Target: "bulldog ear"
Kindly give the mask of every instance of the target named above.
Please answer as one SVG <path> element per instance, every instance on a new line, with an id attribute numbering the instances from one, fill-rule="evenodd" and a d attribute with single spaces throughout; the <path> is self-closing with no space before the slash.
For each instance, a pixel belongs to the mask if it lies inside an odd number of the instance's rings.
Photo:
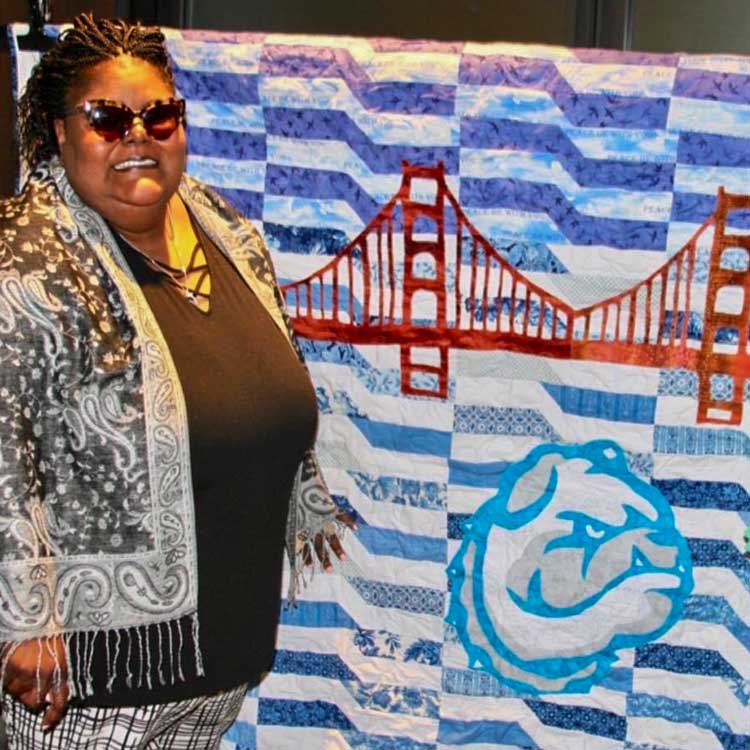
<path id="1" fill-rule="evenodd" d="M 508 499 L 507 508 L 508 512 L 516 512 L 525 509 L 540 499 L 548 487 L 551 473 L 556 466 L 565 462 L 566 458 L 558 453 L 550 453 L 545 455 L 530 469 L 517 480 Z"/>

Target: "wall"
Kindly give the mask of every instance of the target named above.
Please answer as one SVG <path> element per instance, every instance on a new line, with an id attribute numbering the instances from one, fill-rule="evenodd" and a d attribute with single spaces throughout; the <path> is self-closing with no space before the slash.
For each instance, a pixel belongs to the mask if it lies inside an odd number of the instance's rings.
<path id="1" fill-rule="evenodd" d="M 633 49 L 662 52 L 685 51 L 700 53 L 719 52 L 750 54 L 750 3 L 745 0 L 639 0 L 633 0 Z"/>
<path id="2" fill-rule="evenodd" d="M 185 26 L 196 28 L 240 29 L 318 33 L 395 36 L 417 38 L 524 41 L 579 46 L 589 46 L 650 51 L 730 52 L 750 55 L 750 3 L 745 0 L 525 0 L 409 0 L 379 0 L 375 2 L 353 2 L 349 0 L 323 0 L 313 3 L 308 0 L 182 0 Z"/>
<path id="3" fill-rule="evenodd" d="M 274 0 L 270 2 L 247 2 L 243 0 L 186 0 L 186 18 L 188 25 L 197 28 L 242 29 L 296 32 L 394 36 L 417 38 L 531 41 L 573 45 L 575 33 L 576 5 L 585 5 L 572 0 L 453 0 L 383 0 L 365 3 L 348 0 L 326 0 L 319 2 L 304 0 Z"/>

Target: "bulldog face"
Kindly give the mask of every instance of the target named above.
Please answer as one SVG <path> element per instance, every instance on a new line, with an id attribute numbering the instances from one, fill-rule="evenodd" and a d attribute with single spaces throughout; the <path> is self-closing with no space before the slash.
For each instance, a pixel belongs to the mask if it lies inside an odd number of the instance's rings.
<path id="1" fill-rule="evenodd" d="M 580 446 L 541 446 L 504 473 L 498 493 L 465 524 L 463 545 L 448 569 L 453 586 L 448 620 L 456 627 L 473 666 L 487 670 L 515 689 L 527 692 L 582 692 L 600 680 L 617 657 L 616 649 L 638 646 L 659 637 L 677 622 L 693 584 L 688 546 L 675 527 L 672 510 L 659 491 L 629 472 L 622 449 L 610 441 L 597 441 Z"/>

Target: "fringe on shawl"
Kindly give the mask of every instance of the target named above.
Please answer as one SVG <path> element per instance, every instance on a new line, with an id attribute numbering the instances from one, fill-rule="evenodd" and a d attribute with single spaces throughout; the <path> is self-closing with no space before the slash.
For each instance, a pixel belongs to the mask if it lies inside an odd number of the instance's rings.
<path id="1" fill-rule="evenodd" d="M 297 514 L 291 508 L 287 520 L 285 545 L 289 564 L 289 581 L 287 593 L 286 608 L 291 609 L 296 608 L 298 595 L 314 577 L 317 567 L 323 564 L 316 559 L 315 540 L 319 534 L 329 535 L 334 534 L 343 539 L 348 527 L 335 516 L 340 510 L 333 501 L 316 465 L 313 484 L 317 485 L 316 489 L 323 492 L 330 504 L 330 509 L 325 512 L 307 514 L 306 524 L 303 529 L 297 525 Z M 292 497 L 299 503 L 305 467 L 303 462 L 295 478 Z"/>
<path id="2" fill-rule="evenodd" d="M 294 554 L 291 558 L 289 582 L 287 593 L 286 607 L 293 610 L 297 605 L 297 597 L 314 577 L 318 567 L 322 567 L 322 563 L 317 560 L 317 555 L 314 544 L 314 538 L 319 533 L 335 533 L 341 540 L 349 528 L 338 519 L 333 518 L 321 524 L 317 530 L 311 530 L 310 535 L 298 535 Z"/>
<path id="3" fill-rule="evenodd" d="M 171 685 L 186 681 L 185 670 L 192 666 L 194 676 L 205 675 L 199 641 L 199 625 L 197 612 L 187 617 L 159 623 L 120 629 L 66 632 L 56 636 L 45 636 L 29 640 L 37 645 L 36 685 L 40 687 L 42 658 L 46 652 L 54 664 L 51 684 L 55 690 L 66 680 L 71 697 L 83 698 L 94 695 L 95 691 L 105 690 L 111 694 L 117 687 L 138 688 Z M 8 662 L 24 641 L 6 643 L 0 655 L 0 697 L 3 693 Z M 96 684 L 92 666 L 97 648 L 104 651 L 107 672 L 105 685 Z M 54 645 L 55 638 L 62 638 L 65 656 L 62 662 Z"/>

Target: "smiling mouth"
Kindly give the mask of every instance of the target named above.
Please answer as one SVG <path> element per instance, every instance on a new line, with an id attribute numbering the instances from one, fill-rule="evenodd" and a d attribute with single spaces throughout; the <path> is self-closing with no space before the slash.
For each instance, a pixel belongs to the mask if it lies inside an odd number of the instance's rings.
<path id="1" fill-rule="evenodd" d="M 120 172 L 135 169 L 153 168 L 157 166 L 157 162 L 153 159 L 149 158 L 132 158 L 114 165 L 114 170 Z"/>

